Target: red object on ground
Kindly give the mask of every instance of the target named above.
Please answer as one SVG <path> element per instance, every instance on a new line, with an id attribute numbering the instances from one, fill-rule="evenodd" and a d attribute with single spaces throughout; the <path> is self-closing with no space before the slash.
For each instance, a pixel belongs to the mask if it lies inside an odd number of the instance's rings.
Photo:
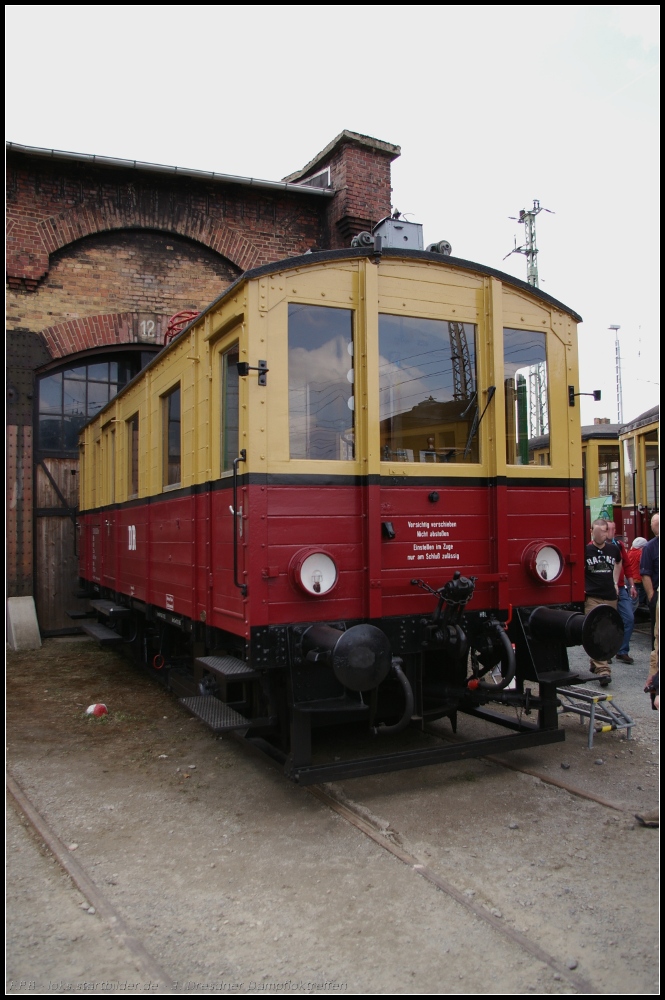
<path id="1" fill-rule="evenodd" d="M 108 714 L 108 710 L 106 705 L 101 703 L 97 703 L 89 706 L 86 711 L 86 714 L 90 714 L 99 717 Z"/>

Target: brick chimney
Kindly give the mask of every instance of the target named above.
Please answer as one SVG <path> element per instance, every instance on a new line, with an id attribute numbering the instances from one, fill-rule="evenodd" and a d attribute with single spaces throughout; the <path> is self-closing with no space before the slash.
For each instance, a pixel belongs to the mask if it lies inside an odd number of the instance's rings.
<path id="1" fill-rule="evenodd" d="M 316 177 L 317 186 L 326 186 L 326 169 L 330 171 L 330 186 L 337 192 L 329 204 L 327 215 L 327 249 L 339 249 L 348 247 L 353 236 L 363 231 L 370 231 L 377 222 L 391 213 L 391 162 L 401 154 L 400 146 L 345 130 L 301 170 L 282 179 L 289 182 L 304 184 Z"/>

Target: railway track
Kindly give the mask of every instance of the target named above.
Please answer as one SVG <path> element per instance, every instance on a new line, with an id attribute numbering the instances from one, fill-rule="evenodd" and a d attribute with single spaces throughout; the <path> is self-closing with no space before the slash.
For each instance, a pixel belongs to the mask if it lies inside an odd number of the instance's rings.
<path id="1" fill-rule="evenodd" d="M 595 995 L 602 992 L 583 976 L 571 969 L 562 959 L 542 948 L 537 942 L 496 915 L 488 907 L 473 900 L 430 866 L 425 864 L 401 843 L 402 838 L 391 829 L 387 831 L 376 823 L 366 808 L 348 798 L 336 786 L 312 785 L 303 790 L 338 815 L 345 822 L 427 882 L 536 961 L 550 967 L 557 977 L 581 993 Z M 162 994 L 173 994 L 173 978 L 161 967 L 131 930 L 119 911 L 71 854 L 13 777 L 7 776 L 7 789 L 16 808 L 25 818 L 36 835 L 95 910 L 119 945 L 128 951 L 148 981 L 159 982 Z M 535 778 L 611 810 L 624 812 L 623 806 L 536 770 L 521 767 L 491 756 L 492 763 Z"/>
<path id="2" fill-rule="evenodd" d="M 148 952 L 138 938 L 134 935 L 118 910 L 88 875 L 57 835 L 11 774 L 6 776 L 7 791 L 18 813 L 23 816 L 38 839 L 57 862 L 98 915 L 120 947 L 128 951 L 146 982 L 159 983 L 159 994 L 170 995 L 174 992 L 171 988 L 172 979 Z"/>
<path id="3" fill-rule="evenodd" d="M 375 829 L 365 816 L 359 815 L 351 802 L 342 802 L 321 786 L 310 786 L 307 790 L 320 801 L 333 810 L 345 820 L 424 879 L 472 913 L 475 917 L 491 926 L 498 934 L 510 940 L 533 958 L 553 969 L 556 974 L 565 979 L 580 992 L 589 995 L 596 995 L 601 992 L 583 977 L 570 970 L 567 965 L 546 951 L 524 934 L 507 924 L 489 910 L 461 892 L 448 880 L 410 854 L 379 830 Z"/>
<path id="4" fill-rule="evenodd" d="M 657 739 L 655 720 L 645 714 L 633 743 L 608 734 L 589 755 L 582 728 L 563 753 L 556 748 L 519 758 L 472 759 L 449 765 L 299 789 L 267 766 L 264 753 L 252 760 L 233 739 L 214 740 L 202 726 L 175 708 L 170 696 L 152 684 L 128 685 L 131 669 L 103 654 L 81 646 L 81 674 L 71 672 L 73 649 L 34 679 L 11 672 L 14 700 L 9 749 L 12 799 L 54 858 L 102 919 L 106 928 L 147 980 L 162 982 L 166 993 L 192 972 L 199 980 L 212 955 L 216 976 L 243 978 L 254 972 L 323 968 L 344 973 L 355 993 L 389 992 L 395 976 L 399 992 L 457 992 L 456 981 L 464 976 L 469 993 L 498 992 L 586 993 L 650 991 L 656 976 L 653 950 L 643 950 L 656 934 L 655 895 L 643 866 L 644 851 L 653 851 L 658 833 L 631 832 L 632 811 L 653 794 Z M 108 726 L 79 721 L 68 705 L 85 700 L 91 676 L 115 711 Z M 644 796 L 634 796 L 635 781 L 646 782 Z M 39 908 L 34 913 L 35 939 L 41 935 Z M 560 771 L 558 761 L 570 761 L 572 770 Z M 65 845 L 79 841 L 76 857 Z M 640 927 L 630 918 L 639 905 Z M 593 767 L 602 752 L 607 767 Z"/>

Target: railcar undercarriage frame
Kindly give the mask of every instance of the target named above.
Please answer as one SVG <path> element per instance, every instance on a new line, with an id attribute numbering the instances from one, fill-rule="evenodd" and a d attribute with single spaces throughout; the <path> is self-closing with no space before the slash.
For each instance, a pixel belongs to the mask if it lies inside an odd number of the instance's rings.
<path id="1" fill-rule="evenodd" d="M 579 606 L 516 608 L 510 616 L 492 611 L 466 612 L 475 582 L 458 574 L 437 592 L 421 580 L 411 582 L 434 595 L 438 603 L 431 617 L 407 616 L 373 623 L 352 621 L 307 623 L 254 628 L 249 642 L 173 613 L 96 589 L 91 604 L 98 623 L 82 627 L 100 641 L 114 639 L 133 648 L 135 656 L 179 698 L 184 706 L 219 734 L 231 734 L 279 764 L 286 776 L 302 785 L 428 765 L 564 741 L 566 733 L 559 726 L 557 688 L 592 678 L 570 671 L 566 647 L 581 644 L 592 657 L 610 658 L 621 645 L 622 621 L 612 608 L 600 606 L 585 617 Z M 447 717 L 455 735 L 460 713 L 510 731 L 492 737 L 394 749 L 389 741 L 410 727 L 442 741 L 442 732 L 433 733 L 430 724 Z M 355 757 L 333 756 L 324 762 L 313 751 L 313 733 L 356 723 L 366 726 L 366 736 L 377 752 Z"/>

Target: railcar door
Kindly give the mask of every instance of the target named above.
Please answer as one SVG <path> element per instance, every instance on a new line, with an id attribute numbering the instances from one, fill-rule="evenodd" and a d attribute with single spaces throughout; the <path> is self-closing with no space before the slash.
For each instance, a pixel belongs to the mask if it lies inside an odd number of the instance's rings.
<path id="1" fill-rule="evenodd" d="M 478 577 L 478 595 L 488 605 L 496 582 L 494 571 L 496 530 L 492 530 L 493 513 L 481 464 L 479 424 L 484 403 L 478 380 L 478 324 L 454 319 L 462 310 L 452 306 L 439 308 L 441 319 L 400 312 L 379 311 L 378 321 L 378 362 L 380 479 L 378 516 L 381 522 L 381 543 L 382 616 L 418 612 L 424 593 L 411 581 L 419 579 L 438 589 L 457 571 Z"/>
<path id="2" fill-rule="evenodd" d="M 102 428 L 104 464 L 102 471 L 102 487 L 103 495 L 109 499 L 109 503 L 101 518 L 102 530 L 101 534 L 102 556 L 102 562 L 101 573 L 103 586 L 113 590 L 117 589 L 116 572 L 116 549 L 117 537 L 115 501 L 115 429 L 110 423 Z"/>
<path id="3" fill-rule="evenodd" d="M 237 366 L 239 359 L 239 330 L 224 338 L 217 349 L 214 361 L 220 374 L 220 394 L 214 404 L 218 418 L 220 476 L 211 495 L 210 506 L 210 545 L 213 619 L 218 626 L 235 633 L 244 631 L 245 603 L 247 590 L 246 557 L 248 538 L 247 468 L 246 451 L 240 448 L 239 376 Z"/>
<path id="4" fill-rule="evenodd" d="M 267 333 L 269 372 L 265 389 L 247 378 L 248 391 L 257 404 L 251 408 L 248 459 L 252 476 L 251 493 L 252 502 L 250 587 L 253 624 L 362 619 L 368 615 L 365 501 L 356 433 L 357 415 L 355 377 L 360 321 L 353 300 L 358 265 L 342 262 L 338 267 L 315 269 L 287 282 L 266 283 Z M 260 350 L 264 331 L 259 327 L 255 350 Z"/>

